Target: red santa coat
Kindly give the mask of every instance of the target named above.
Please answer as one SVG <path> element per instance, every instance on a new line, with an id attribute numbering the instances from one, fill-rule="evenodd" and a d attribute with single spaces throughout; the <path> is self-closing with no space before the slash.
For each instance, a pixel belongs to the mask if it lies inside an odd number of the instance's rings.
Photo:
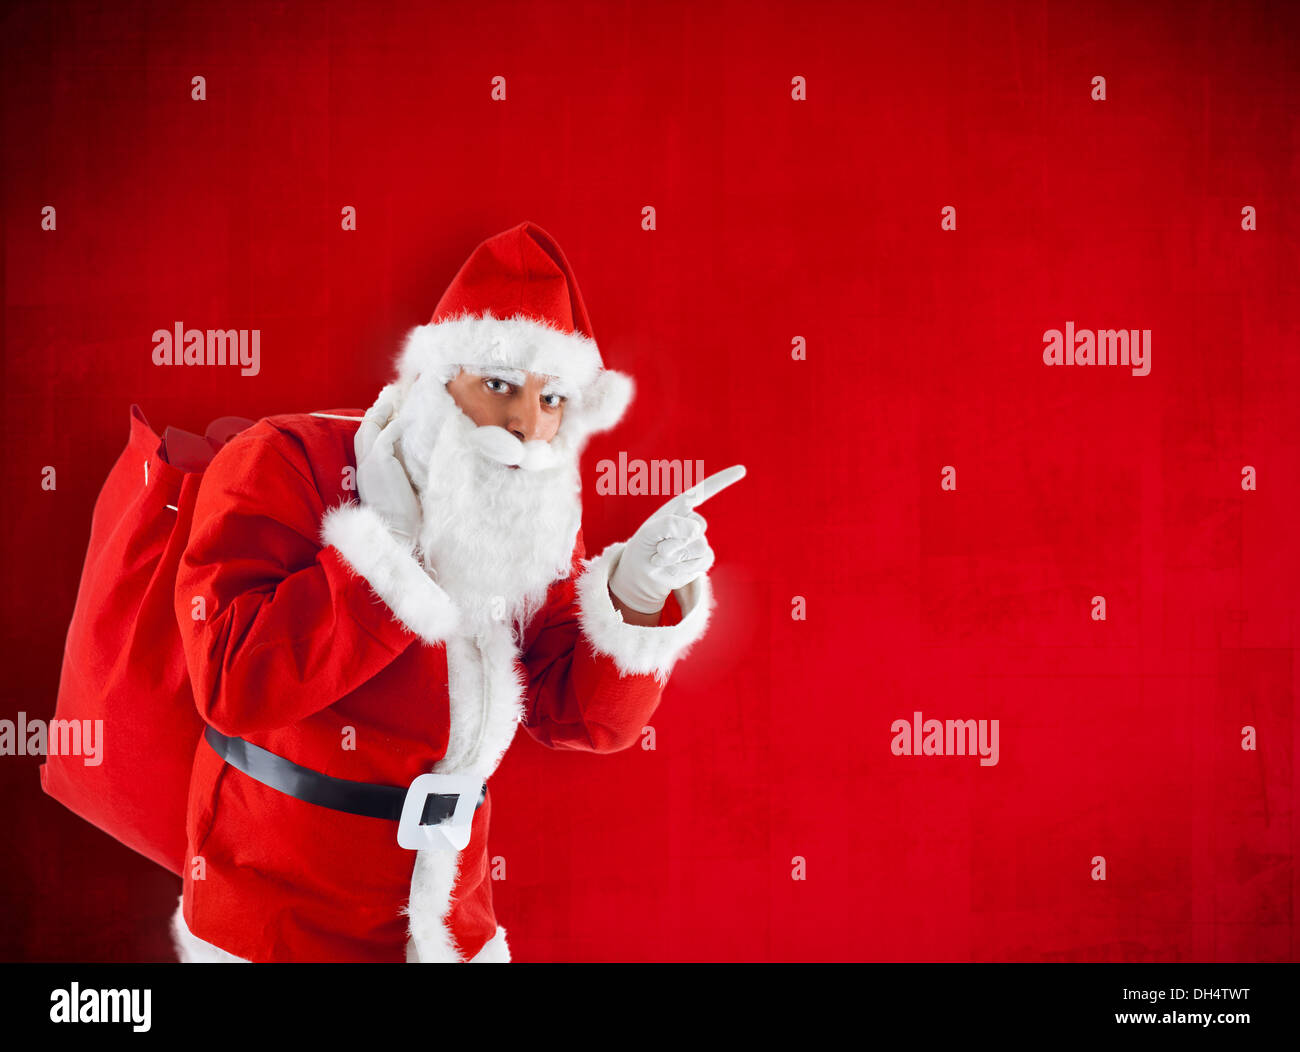
<path id="1" fill-rule="evenodd" d="M 360 410 L 270 417 L 241 433 L 218 453 L 205 473 L 176 583 L 176 609 L 198 708 L 208 725 L 335 778 L 404 787 L 425 772 L 491 774 L 521 722 L 535 739 L 552 748 L 609 753 L 632 746 L 658 704 L 670 668 L 706 627 L 712 602 L 707 577 L 674 594 L 657 628 L 626 625 L 610 603 L 606 585 L 622 544 L 587 562 L 579 535 L 570 576 L 555 583 L 517 649 L 507 625 L 493 638 L 473 640 L 458 633 L 454 603 L 346 486 Z M 188 933 L 250 961 L 510 960 L 493 911 L 487 852 L 492 792 L 475 814 L 468 847 L 418 854 L 397 845 L 395 822 L 325 809 L 272 789 L 228 765 L 201 739 L 194 760 L 187 820 L 189 862 L 181 906 Z"/>

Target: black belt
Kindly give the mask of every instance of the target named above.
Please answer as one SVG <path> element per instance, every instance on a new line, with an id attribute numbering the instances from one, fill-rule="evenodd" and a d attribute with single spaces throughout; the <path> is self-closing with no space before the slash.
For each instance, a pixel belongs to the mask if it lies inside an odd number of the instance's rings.
<path id="1" fill-rule="evenodd" d="M 227 736 L 208 726 L 205 731 L 206 740 L 224 761 L 260 783 L 308 803 L 360 816 L 400 821 L 408 790 L 404 788 L 340 779 L 303 767 L 240 738 Z M 431 794 L 425 799 L 419 825 L 437 825 L 453 816 L 458 798 L 456 794 Z M 484 782 L 475 810 L 485 802 L 487 786 Z"/>

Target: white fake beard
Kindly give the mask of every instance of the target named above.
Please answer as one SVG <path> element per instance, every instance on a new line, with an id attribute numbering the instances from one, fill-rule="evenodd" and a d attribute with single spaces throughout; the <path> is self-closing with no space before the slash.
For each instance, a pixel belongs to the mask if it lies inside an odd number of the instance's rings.
<path id="1" fill-rule="evenodd" d="M 568 575 L 581 516 L 579 458 L 558 435 L 550 444 L 521 443 L 499 428 L 477 428 L 443 390 L 417 407 L 409 398 L 402 411 L 412 416 L 401 441 L 402 455 L 419 493 L 423 517 L 419 543 L 425 568 L 458 605 L 466 631 L 479 637 L 495 623 L 511 623 L 518 643 L 527 624 L 544 604 L 549 584 Z M 500 460 L 519 462 L 523 465 L 513 469 Z"/>

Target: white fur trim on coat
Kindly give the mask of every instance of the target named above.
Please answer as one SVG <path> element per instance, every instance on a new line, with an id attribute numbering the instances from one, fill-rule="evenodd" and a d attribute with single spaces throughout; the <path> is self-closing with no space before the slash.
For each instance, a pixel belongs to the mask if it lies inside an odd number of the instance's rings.
<path id="1" fill-rule="evenodd" d="M 408 938 L 406 956 L 407 963 L 457 963 L 463 960 L 454 937 L 446 923 L 446 917 L 451 907 L 451 895 L 459 875 L 460 853 L 440 836 L 433 844 L 416 852 L 408 903 L 402 912 L 408 919 Z"/>
<path id="2" fill-rule="evenodd" d="M 449 687 L 450 729 L 446 755 L 434 766 L 434 773 L 473 774 L 476 779 L 490 779 L 510 745 L 524 715 L 523 697 L 525 688 L 517 661 L 517 650 L 508 624 L 493 624 L 484 635 L 471 639 L 458 632 L 446 644 Z M 442 840 L 417 852 L 406 913 L 409 923 L 408 962 L 454 963 L 464 960 L 446 921 L 451 905 L 451 895 L 459 875 L 460 854 Z"/>
<path id="3" fill-rule="evenodd" d="M 457 625 L 460 615 L 450 597 L 424 570 L 413 554 L 405 549 L 389 530 L 375 509 L 358 504 L 344 504 L 325 512 L 321 526 L 322 543 L 335 548 L 354 572 L 368 582 L 372 589 L 388 606 L 397 620 L 425 641 L 435 645 L 450 637 Z"/>
<path id="4" fill-rule="evenodd" d="M 478 953 L 467 962 L 473 964 L 500 964 L 511 963 L 512 959 L 506 936 L 506 929 L 499 924 L 494 934 L 484 945 Z M 424 963 L 419 956 L 413 939 L 407 942 L 406 963 Z"/>
<path id="5" fill-rule="evenodd" d="M 661 684 L 665 682 L 673 666 L 705 632 L 713 603 L 711 587 L 706 574 L 674 592 L 682 613 L 681 622 L 671 626 L 640 626 L 627 624 L 613 605 L 608 590 L 608 583 L 626 544 L 618 543 L 609 546 L 597 558 L 585 562 L 585 570 L 575 586 L 581 630 L 596 652 L 610 657 L 623 674 L 653 674 Z"/>
<path id="6" fill-rule="evenodd" d="M 482 963 L 486 964 L 499 963 L 510 963 L 512 959 L 506 936 L 506 929 L 499 924 L 494 935 L 472 959 L 469 963 Z"/>
<path id="7" fill-rule="evenodd" d="M 183 898 L 172 918 L 171 931 L 174 946 L 179 963 L 250 963 L 245 959 L 234 955 L 196 936 L 188 929 L 183 916 Z M 468 963 L 510 963 L 512 959 L 506 936 L 506 929 L 498 924 L 494 935 Z M 406 956 L 407 963 L 420 963 L 412 941 L 408 940 Z"/>
<path id="8" fill-rule="evenodd" d="M 503 623 L 496 623 L 483 635 L 473 640 L 458 634 L 448 641 L 446 650 L 449 684 L 450 728 L 446 754 L 433 768 L 435 773 L 472 774 L 485 781 L 491 777 L 508 749 L 525 714 L 523 699 L 526 687 L 510 627 Z"/>
<path id="9" fill-rule="evenodd" d="M 249 963 L 246 959 L 238 957 L 194 935 L 188 928 L 183 916 L 183 895 L 171 922 L 171 933 L 174 947 L 180 963 Z"/>

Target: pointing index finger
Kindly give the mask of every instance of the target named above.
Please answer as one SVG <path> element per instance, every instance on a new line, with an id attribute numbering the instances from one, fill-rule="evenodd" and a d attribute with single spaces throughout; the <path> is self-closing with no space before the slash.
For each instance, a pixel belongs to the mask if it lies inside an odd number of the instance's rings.
<path id="1" fill-rule="evenodd" d="M 735 465 L 714 474 L 666 502 L 646 521 L 657 518 L 665 514 L 689 515 L 693 508 L 703 503 L 745 476 L 746 468 L 742 465 Z"/>
<path id="2" fill-rule="evenodd" d="M 688 510 L 692 509 L 704 503 L 723 490 L 738 481 L 746 475 L 746 468 L 742 465 L 734 465 L 710 476 L 684 492 L 680 497 Z"/>

